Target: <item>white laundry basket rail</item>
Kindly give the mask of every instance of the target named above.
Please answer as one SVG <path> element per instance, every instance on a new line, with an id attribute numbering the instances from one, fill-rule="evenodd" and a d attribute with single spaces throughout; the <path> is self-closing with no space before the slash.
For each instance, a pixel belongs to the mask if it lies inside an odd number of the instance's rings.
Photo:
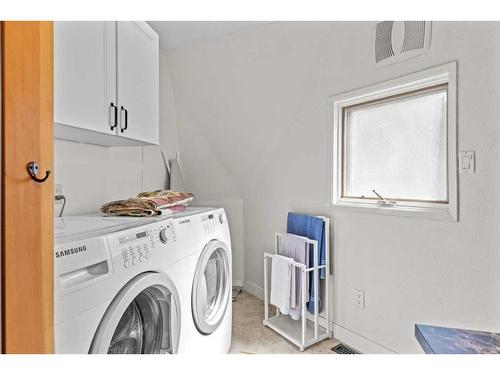
<path id="1" fill-rule="evenodd" d="M 292 263 L 293 269 L 293 277 L 295 277 L 295 269 L 299 269 L 301 273 L 301 294 L 301 319 L 298 321 L 293 319 L 288 315 L 281 314 L 276 306 L 276 316 L 269 318 L 269 263 L 272 259 L 273 255 L 281 253 L 281 239 L 284 234 L 275 233 L 275 238 L 274 253 L 264 252 L 264 291 L 265 305 L 263 325 L 272 329 L 282 336 L 296 345 L 303 351 L 308 347 L 325 339 L 332 337 L 329 314 L 330 310 L 329 300 L 330 266 L 328 242 L 328 234 L 329 230 L 328 219 L 321 217 L 325 223 L 325 247 L 326 254 L 325 265 L 319 265 L 318 242 L 305 238 L 309 252 L 312 247 L 313 257 L 313 267 L 295 261 Z M 325 317 L 325 327 L 321 326 L 318 321 L 319 315 L 319 284 L 320 278 L 319 274 L 321 269 L 326 269 L 325 286 L 325 301 L 324 305 Z M 307 314 L 306 305 L 306 300 L 307 296 L 306 283 L 311 271 L 313 274 L 313 284 L 315 300 L 313 314 Z"/>

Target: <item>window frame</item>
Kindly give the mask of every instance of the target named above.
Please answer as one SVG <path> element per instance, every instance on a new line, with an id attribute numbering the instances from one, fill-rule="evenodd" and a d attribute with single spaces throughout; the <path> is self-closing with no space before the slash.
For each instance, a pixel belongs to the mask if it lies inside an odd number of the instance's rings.
<path id="1" fill-rule="evenodd" d="M 363 88 L 330 97 L 330 113 L 332 152 L 331 180 L 332 184 L 332 199 L 331 203 L 333 208 L 344 208 L 359 211 L 410 217 L 417 217 L 448 221 L 458 221 L 457 144 L 457 67 L 456 61 Z M 447 121 L 446 128 L 447 150 L 447 190 L 448 202 L 437 202 L 405 199 L 397 201 L 395 206 L 380 206 L 377 199 L 350 197 L 342 197 L 346 175 L 345 170 L 346 157 L 345 150 L 345 116 L 349 108 L 365 105 L 375 102 L 390 100 L 399 96 L 403 98 L 418 92 L 436 88 L 447 84 Z"/>

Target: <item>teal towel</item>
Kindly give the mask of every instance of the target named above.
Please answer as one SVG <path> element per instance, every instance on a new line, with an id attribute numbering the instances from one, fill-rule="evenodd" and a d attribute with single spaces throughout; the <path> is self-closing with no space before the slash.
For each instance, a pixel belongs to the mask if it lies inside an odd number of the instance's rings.
<path id="1" fill-rule="evenodd" d="M 315 240 L 318 242 L 319 260 L 319 265 L 326 265 L 325 227 L 323 219 L 313 216 L 289 212 L 287 219 L 287 232 L 293 234 L 309 238 L 311 240 Z M 313 314 L 316 300 L 318 304 L 318 311 L 321 311 L 322 307 L 320 297 L 321 293 L 318 284 L 318 296 L 314 295 L 313 273 L 311 271 L 310 276 L 309 291 L 310 299 L 308 305 L 308 311 Z M 325 268 L 320 271 L 320 278 L 325 280 L 326 276 Z M 308 267 L 313 267 L 314 258 L 310 255 Z"/>

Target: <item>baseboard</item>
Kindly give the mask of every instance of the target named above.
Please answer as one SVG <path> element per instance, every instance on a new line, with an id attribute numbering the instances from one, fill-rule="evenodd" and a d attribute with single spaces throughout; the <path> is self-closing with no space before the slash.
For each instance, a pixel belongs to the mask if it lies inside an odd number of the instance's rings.
<path id="1" fill-rule="evenodd" d="M 352 331 L 339 325 L 334 323 L 333 326 L 333 335 L 335 339 L 344 343 L 362 353 L 371 354 L 398 354 L 394 351 Z"/>
<path id="2" fill-rule="evenodd" d="M 264 299 L 264 289 L 261 287 L 251 282 L 245 280 L 244 284 L 243 289 L 248 293 L 262 300 Z"/>
<path id="3" fill-rule="evenodd" d="M 242 287 L 243 289 L 244 285 L 244 282 L 241 280 L 233 280 L 232 282 L 232 286 L 235 287 Z"/>
<path id="4" fill-rule="evenodd" d="M 333 336 L 334 338 L 363 353 L 372 354 L 396 354 L 398 353 L 388 348 L 373 341 L 354 332 L 337 324 L 333 323 Z M 264 299 L 264 290 L 261 286 L 245 280 L 243 288 L 246 292 L 262 300 Z M 318 320 L 319 324 L 324 327 L 326 326 L 326 320 L 324 317 L 320 316 Z M 308 320 L 311 320 L 312 315 L 308 314 Z"/>

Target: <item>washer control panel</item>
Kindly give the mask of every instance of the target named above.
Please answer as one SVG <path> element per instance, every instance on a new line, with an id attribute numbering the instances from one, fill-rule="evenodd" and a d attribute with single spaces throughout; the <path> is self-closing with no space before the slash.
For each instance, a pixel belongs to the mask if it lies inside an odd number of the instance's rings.
<path id="1" fill-rule="evenodd" d="M 216 222 L 215 218 L 213 214 L 212 214 L 207 215 L 202 217 L 202 222 L 204 230 L 205 235 L 213 234 L 216 230 Z"/>
<path id="2" fill-rule="evenodd" d="M 155 247 L 146 242 L 136 244 L 126 247 L 122 247 L 120 250 L 123 262 L 124 268 L 128 268 L 144 261 L 150 259 L 151 255 L 150 254 L 150 247 Z"/>
<path id="3" fill-rule="evenodd" d="M 202 217 L 202 222 L 204 230 L 205 235 L 210 235 L 216 232 L 217 228 L 217 226 L 222 224 L 224 223 L 226 219 L 224 214 L 222 213 L 218 214 L 212 213 Z"/>
<path id="4" fill-rule="evenodd" d="M 137 228 L 134 230 L 129 230 L 125 232 L 110 236 L 109 240 L 112 247 L 118 251 L 121 258 L 122 264 L 125 269 L 135 266 L 148 261 L 151 257 L 151 251 L 157 248 L 165 245 L 172 241 L 176 241 L 172 223 L 169 221 L 165 221 L 153 224 L 146 227 Z"/>
<path id="5" fill-rule="evenodd" d="M 171 223 L 167 223 L 159 228 L 158 237 L 161 243 L 166 244 L 170 241 L 174 241 L 176 240 L 174 230 L 173 232 L 173 227 Z"/>

